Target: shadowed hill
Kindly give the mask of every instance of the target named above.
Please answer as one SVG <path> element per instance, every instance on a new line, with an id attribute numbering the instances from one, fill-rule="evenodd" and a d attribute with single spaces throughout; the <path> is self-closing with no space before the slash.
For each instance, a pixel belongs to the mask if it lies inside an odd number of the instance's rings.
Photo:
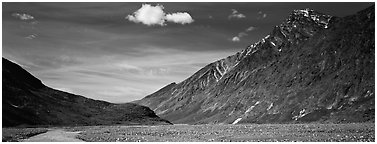
<path id="1" fill-rule="evenodd" d="M 3 127 L 15 126 L 22 125 L 26 126 L 31 125 L 91 125 L 138 124 L 171 124 L 171 123 L 158 117 L 154 112 L 147 107 L 131 103 L 119 104 L 114 104 L 103 101 L 90 99 L 82 96 L 72 94 L 47 87 L 39 80 L 18 65 L 4 58 L 2 60 L 2 115 Z"/>

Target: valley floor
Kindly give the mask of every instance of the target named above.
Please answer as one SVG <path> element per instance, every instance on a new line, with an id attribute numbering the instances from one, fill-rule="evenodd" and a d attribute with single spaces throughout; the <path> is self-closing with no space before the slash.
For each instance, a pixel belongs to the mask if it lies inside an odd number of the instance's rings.
<path id="1" fill-rule="evenodd" d="M 375 123 L 353 123 L 351 124 L 254 124 L 232 125 L 175 125 L 153 126 L 94 126 L 72 127 L 66 127 L 52 130 L 55 133 L 59 136 L 63 133 L 69 134 L 73 132 L 76 135 L 75 140 L 79 139 L 84 141 L 95 142 L 114 142 L 118 141 L 137 142 L 139 141 L 144 142 L 163 142 L 167 141 L 176 142 L 209 142 L 213 141 L 220 142 L 224 141 L 239 142 L 249 141 L 264 142 L 272 142 L 277 141 L 282 142 L 291 141 L 314 142 L 375 142 Z M 74 139 L 66 139 L 67 142 Z M 48 134 L 51 130 L 49 132 L 37 136 Z M 6 130 L 3 127 L 3 134 Z"/>
<path id="2" fill-rule="evenodd" d="M 75 132 L 71 132 L 65 131 L 61 129 L 54 129 L 49 131 L 45 133 L 44 133 L 22 140 L 22 142 L 85 142 L 81 140 L 76 138 L 78 133 L 80 133 L 79 131 Z"/>

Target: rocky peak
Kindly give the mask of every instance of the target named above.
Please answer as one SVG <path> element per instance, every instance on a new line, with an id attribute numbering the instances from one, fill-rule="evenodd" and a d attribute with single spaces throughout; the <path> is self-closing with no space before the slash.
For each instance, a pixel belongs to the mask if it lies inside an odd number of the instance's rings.
<path id="1" fill-rule="evenodd" d="M 329 28 L 329 21 L 331 20 L 332 16 L 320 13 L 308 8 L 305 9 L 294 10 L 283 23 L 275 27 L 273 31 L 269 34 L 257 42 L 248 46 L 247 48 L 233 55 L 215 62 L 214 63 L 214 67 L 215 71 L 213 74 L 217 82 L 224 75 L 233 68 L 244 58 L 257 52 L 262 48 L 273 48 L 277 53 L 282 51 L 282 45 L 287 45 L 287 43 L 293 44 L 297 45 L 311 37 L 320 30 Z"/>
<path id="2" fill-rule="evenodd" d="M 279 25 L 275 26 L 272 32 L 257 42 L 248 46 L 248 47 L 240 52 L 242 56 L 247 56 L 252 54 L 256 52 L 263 46 L 265 48 L 272 48 L 276 51 L 279 52 L 283 51 L 282 46 L 284 45 L 288 46 L 293 44 L 297 45 L 308 39 L 321 30 L 329 28 L 329 23 L 332 17 L 332 16 L 320 13 L 308 8 L 307 9 L 295 10 L 291 12 L 291 13 L 285 21 Z"/>
<path id="3" fill-rule="evenodd" d="M 286 22 L 288 23 L 286 24 L 292 24 L 293 27 L 297 27 L 297 24 L 311 25 L 314 24 L 323 28 L 328 28 L 328 24 L 332 17 L 332 16 L 320 13 L 308 8 L 307 9 L 295 10 L 290 14 Z"/>
<path id="4" fill-rule="evenodd" d="M 292 12 L 284 22 L 274 29 L 278 29 L 281 34 L 282 35 L 276 35 L 276 33 L 272 35 L 278 36 L 283 39 L 287 39 L 290 43 L 297 44 L 311 37 L 318 32 L 324 29 L 330 28 L 329 27 L 329 23 L 332 17 L 332 16 L 320 13 L 313 10 L 306 8 L 308 9 L 295 10 Z"/>

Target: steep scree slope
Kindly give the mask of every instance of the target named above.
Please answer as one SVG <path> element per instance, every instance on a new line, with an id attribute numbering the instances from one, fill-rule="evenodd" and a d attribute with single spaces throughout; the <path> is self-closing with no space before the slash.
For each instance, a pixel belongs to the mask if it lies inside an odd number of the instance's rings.
<path id="1" fill-rule="evenodd" d="M 160 116 L 174 123 L 290 123 L 309 122 L 328 122 L 333 123 L 374 121 L 374 24 L 374 5 L 353 15 L 341 18 L 331 16 L 307 9 L 293 11 L 283 23 L 273 28 L 272 32 L 260 41 L 233 55 L 210 64 L 206 66 L 187 79 L 177 84 L 173 83 L 138 101 L 136 103 L 150 107 Z"/>

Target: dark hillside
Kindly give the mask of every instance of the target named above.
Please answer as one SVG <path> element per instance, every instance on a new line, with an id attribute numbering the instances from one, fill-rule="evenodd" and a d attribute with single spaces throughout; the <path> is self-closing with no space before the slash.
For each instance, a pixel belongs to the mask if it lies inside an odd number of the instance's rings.
<path id="1" fill-rule="evenodd" d="M 46 86 L 38 79 L 33 76 L 21 67 L 14 63 L 4 58 L 2 60 L 3 67 L 2 68 L 3 73 L 2 82 L 2 113 L 3 127 L 15 126 L 24 125 L 22 126 L 39 125 L 95 125 L 128 124 L 169 124 L 169 122 L 158 117 L 153 111 L 146 107 L 130 103 L 122 104 L 114 104 L 103 101 L 95 100 L 61 91 L 50 88 Z"/>

